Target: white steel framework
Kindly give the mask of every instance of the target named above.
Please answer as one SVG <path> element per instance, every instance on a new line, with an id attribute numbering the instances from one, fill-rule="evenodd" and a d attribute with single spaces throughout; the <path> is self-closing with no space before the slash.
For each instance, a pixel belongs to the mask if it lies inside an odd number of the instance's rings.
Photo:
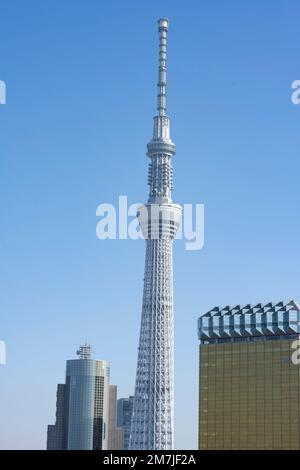
<path id="1" fill-rule="evenodd" d="M 159 38 L 159 60 L 157 114 L 154 118 L 153 139 L 149 142 L 147 155 L 150 159 L 148 178 L 148 183 L 150 187 L 148 203 L 140 208 L 137 215 L 146 243 L 146 255 L 142 311 L 133 412 L 130 440 L 130 449 L 163 450 L 173 449 L 174 441 L 174 426 L 173 417 L 174 395 L 173 358 L 174 353 L 173 342 L 173 277 L 172 244 L 181 220 L 181 206 L 172 203 L 171 195 L 173 188 L 173 180 L 172 159 L 175 153 L 175 146 L 170 137 L 170 120 L 166 113 L 166 61 L 168 20 L 164 18 L 158 20 Z"/>

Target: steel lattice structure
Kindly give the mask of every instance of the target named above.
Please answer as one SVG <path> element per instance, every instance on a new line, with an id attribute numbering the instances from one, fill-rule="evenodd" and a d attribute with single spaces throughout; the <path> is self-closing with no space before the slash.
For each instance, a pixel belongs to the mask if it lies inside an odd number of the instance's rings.
<path id="1" fill-rule="evenodd" d="M 142 313 L 136 377 L 134 405 L 130 439 L 130 449 L 163 450 L 173 449 L 174 439 L 173 409 L 174 403 L 173 392 L 174 388 L 173 367 L 173 279 L 172 244 L 181 220 L 181 206 L 172 203 L 173 178 L 172 159 L 175 153 L 175 146 L 170 137 L 170 120 L 166 113 L 166 59 L 168 20 L 163 18 L 158 20 L 159 38 L 159 61 L 157 114 L 154 118 L 153 139 L 149 142 L 147 154 L 151 161 L 149 165 L 148 183 L 150 187 L 148 203 L 140 208 L 137 215 L 146 243 L 146 254 Z"/>

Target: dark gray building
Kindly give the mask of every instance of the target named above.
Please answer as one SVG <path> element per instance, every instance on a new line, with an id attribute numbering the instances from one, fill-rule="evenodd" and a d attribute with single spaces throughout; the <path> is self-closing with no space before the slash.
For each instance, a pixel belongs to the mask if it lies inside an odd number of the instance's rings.
<path id="1" fill-rule="evenodd" d="M 129 449 L 129 444 L 131 424 L 132 419 L 133 407 L 134 397 L 130 396 L 129 398 L 122 398 L 118 399 L 117 404 L 117 426 L 123 428 L 124 436 L 124 449 Z"/>
<path id="2" fill-rule="evenodd" d="M 55 425 L 48 425 L 47 438 L 47 450 L 63 450 L 67 448 L 67 427 L 68 419 L 67 412 L 68 408 L 67 403 L 66 384 L 57 384 L 56 403 L 56 418 Z"/>

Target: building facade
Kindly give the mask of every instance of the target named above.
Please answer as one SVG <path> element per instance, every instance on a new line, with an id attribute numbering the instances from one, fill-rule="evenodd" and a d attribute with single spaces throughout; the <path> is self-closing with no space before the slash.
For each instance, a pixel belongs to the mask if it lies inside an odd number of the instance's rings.
<path id="1" fill-rule="evenodd" d="M 198 319 L 198 333 L 200 341 L 199 426 L 199 450 L 243 449 L 256 450 L 300 449 L 300 366 L 292 358 L 300 338 L 300 305 L 293 301 L 286 303 L 282 302 L 221 308 L 216 307 Z"/>
<path id="2" fill-rule="evenodd" d="M 181 206 L 172 203 L 173 177 L 172 160 L 175 153 L 175 146 L 170 137 L 170 120 L 166 113 L 166 61 L 168 20 L 163 18 L 158 20 L 159 40 L 159 63 L 157 109 L 158 113 L 154 118 L 153 139 L 149 142 L 147 155 L 150 159 L 148 176 L 149 196 L 147 204 L 141 207 L 137 214 L 143 235 L 146 241 L 146 253 L 143 298 L 134 401 L 134 408 L 131 427 L 130 444 L 130 449 L 173 449 L 174 437 L 173 409 L 174 405 L 173 350 L 173 275 L 172 244 L 181 220 Z"/>
<path id="3" fill-rule="evenodd" d="M 109 385 L 109 411 L 108 416 L 109 414 L 108 423 L 108 445 L 107 450 L 124 450 L 124 433 L 122 427 L 118 427 L 117 422 L 117 385 Z"/>
<path id="4" fill-rule="evenodd" d="M 129 449 L 129 444 L 131 425 L 133 410 L 134 397 L 132 396 L 126 398 L 122 398 L 118 399 L 117 404 L 117 424 L 118 428 L 122 428 L 124 435 L 124 449 L 127 450 Z"/>
<path id="5" fill-rule="evenodd" d="M 68 360 L 66 370 L 66 383 L 58 385 L 57 393 L 56 412 L 56 424 L 48 426 L 47 441 L 47 449 L 68 450 L 94 450 L 107 449 L 108 439 L 109 384 L 110 368 L 108 361 L 95 360 L 91 359 L 91 349 L 89 345 L 84 345 L 78 351 L 79 359 Z"/>
<path id="6" fill-rule="evenodd" d="M 67 434 L 67 423 L 66 408 L 65 404 L 66 400 L 66 384 L 57 384 L 56 403 L 56 421 L 55 425 L 48 425 L 47 438 L 47 450 L 62 450 L 67 448 L 67 444 L 66 440 Z"/>

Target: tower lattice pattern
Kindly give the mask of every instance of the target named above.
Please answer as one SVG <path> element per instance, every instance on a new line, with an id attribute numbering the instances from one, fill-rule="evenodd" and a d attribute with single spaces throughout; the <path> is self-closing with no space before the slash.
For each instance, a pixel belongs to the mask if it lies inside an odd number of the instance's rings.
<path id="1" fill-rule="evenodd" d="M 173 187 L 173 180 L 172 159 L 175 153 L 175 146 L 170 138 L 170 120 L 166 113 L 166 41 L 168 26 L 168 19 L 158 19 L 160 41 L 159 54 L 158 99 L 157 105 L 158 115 L 154 117 L 154 126 L 153 137 L 148 146 L 148 156 L 151 160 L 149 165 L 148 178 L 148 183 L 150 187 L 148 203 L 140 208 L 138 214 L 139 222 L 146 240 L 146 254 L 143 299 L 135 391 L 134 405 L 130 441 L 130 449 L 164 450 L 173 449 L 174 434 L 173 411 L 174 400 L 173 395 L 174 386 L 173 369 L 173 279 L 172 246 L 181 218 L 181 206 L 172 203 L 171 195 Z"/>

